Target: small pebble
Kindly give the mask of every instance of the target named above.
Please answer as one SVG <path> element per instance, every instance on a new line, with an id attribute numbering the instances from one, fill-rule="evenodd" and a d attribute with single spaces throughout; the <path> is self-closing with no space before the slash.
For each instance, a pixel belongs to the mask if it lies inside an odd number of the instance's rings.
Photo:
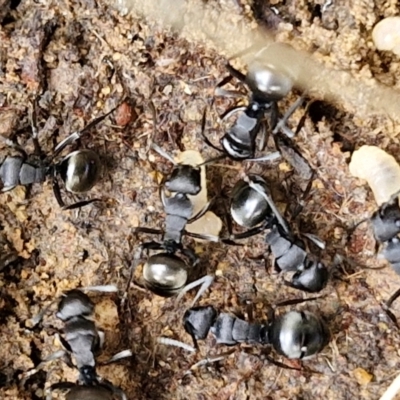
<path id="1" fill-rule="evenodd" d="M 357 368 L 352 371 L 353 375 L 357 382 L 361 385 L 367 385 L 372 380 L 373 376 L 373 375 L 369 373 L 365 370 L 362 368 Z"/>

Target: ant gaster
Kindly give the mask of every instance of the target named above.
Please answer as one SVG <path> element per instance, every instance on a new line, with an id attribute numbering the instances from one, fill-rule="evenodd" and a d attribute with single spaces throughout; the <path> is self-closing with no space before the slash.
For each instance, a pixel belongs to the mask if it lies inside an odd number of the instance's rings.
<path id="1" fill-rule="evenodd" d="M 195 345 L 197 348 L 197 340 L 204 340 L 210 331 L 215 337 L 218 344 L 233 345 L 243 342 L 253 344 L 271 345 L 280 354 L 291 359 L 305 359 L 318 353 L 328 344 L 330 337 L 329 330 L 321 318 L 308 311 L 292 311 L 271 320 L 268 324 L 249 323 L 232 314 L 220 313 L 212 306 L 205 306 L 188 309 L 183 318 L 185 330 L 191 335 Z"/>
<path id="2" fill-rule="evenodd" d="M 30 185 L 36 183 L 43 183 L 48 176 L 51 180 L 55 197 L 60 207 L 64 209 L 72 209 L 85 206 L 99 199 L 86 200 L 77 202 L 70 205 L 66 205 L 62 197 L 58 177 L 64 182 L 65 189 L 69 192 L 77 194 L 84 193 L 88 191 L 99 181 L 102 167 L 100 159 L 97 153 L 92 150 L 86 149 L 82 149 L 71 152 L 57 162 L 53 160 L 68 146 L 79 140 L 84 134 L 103 120 L 113 112 L 117 107 L 114 108 L 109 112 L 95 119 L 79 132 L 75 132 L 70 135 L 59 143 L 55 148 L 52 156 L 45 156 L 39 144 L 38 137 L 38 132 L 36 122 L 36 106 L 34 102 L 34 108 L 31 114 L 32 138 L 35 149 L 35 154 L 28 155 L 22 147 L 16 142 L 0 137 L 8 146 L 16 150 L 20 154 L 6 157 L 0 161 L 0 182 L 3 186 L 2 191 L 7 191 L 12 189 L 19 185 Z"/>

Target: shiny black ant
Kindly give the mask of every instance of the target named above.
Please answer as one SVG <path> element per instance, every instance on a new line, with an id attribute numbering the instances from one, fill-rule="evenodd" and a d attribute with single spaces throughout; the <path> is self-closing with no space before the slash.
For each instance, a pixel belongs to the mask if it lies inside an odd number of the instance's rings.
<path id="1" fill-rule="evenodd" d="M 390 263 L 396 273 L 400 275 L 400 240 L 398 235 L 400 232 L 400 219 L 399 192 L 397 192 L 391 196 L 390 200 L 381 205 L 377 211 L 372 216 L 370 220 L 372 224 L 375 239 L 379 243 L 383 244 L 383 249 L 380 254 Z M 392 312 L 388 309 L 392 304 L 400 295 L 400 289 L 398 289 L 388 300 L 385 305 L 385 310 L 396 325 L 399 326 L 396 318 Z M 357 226 L 363 221 L 362 220 Z"/>
<path id="2" fill-rule="evenodd" d="M 65 293 L 59 302 L 56 315 L 64 324 L 64 334 L 59 337 L 64 349 L 53 354 L 28 373 L 24 380 L 35 373 L 49 361 L 63 357 L 69 366 L 73 367 L 72 355 L 79 373 L 79 383 L 61 382 L 54 384 L 47 389 L 47 400 L 52 399 L 52 392 L 56 390 L 68 391 L 67 400 L 77 400 L 83 398 L 94 398 L 104 400 L 112 400 L 116 394 L 121 400 L 126 400 L 126 396 L 122 390 L 116 387 L 106 380 L 98 376 L 96 369 L 96 357 L 102 348 L 104 340 L 104 332 L 98 330 L 92 318 L 94 311 L 94 304 L 88 296 L 80 290 L 74 289 Z M 118 290 L 113 286 L 96 286 L 85 289 L 106 292 L 114 292 Z M 112 357 L 107 363 L 113 362 L 132 355 L 131 351 L 125 350 Z M 33 319 L 35 325 L 39 322 L 52 304 L 52 303 Z"/>
<path id="3" fill-rule="evenodd" d="M 144 249 L 151 250 L 164 250 L 149 257 L 143 268 L 143 277 L 145 286 L 157 295 L 168 297 L 177 294 L 181 295 L 194 287 L 202 285 L 194 301 L 195 302 L 213 282 L 213 276 L 207 275 L 189 284 L 191 269 L 196 267 L 199 261 L 198 257 L 192 249 L 183 245 L 182 240 L 183 235 L 209 241 L 219 241 L 218 237 L 187 232 L 185 228 L 187 224 L 196 220 L 203 216 L 210 206 L 210 202 L 194 216 L 194 208 L 190 196 L 195 196 L 202 190 L 200 166 L 194 166 L 183 163 L 176 163 L 170 156 L 157 146 L 153 145 L 154 149 L 162 156 L 171 162 L 174 166 L 170 174 L 164 181 L 160 188 L 160 195 L 166 216 L 164 230 L 142 227 L 136 227 L 135 233 L 162 234 L 162 242 L 153 241 L 140 244 L 140 254 Z M 189 260 L 189 264 L 182 258 L 175 254 L 179 252 Z"/>
<path id="4" fill-rule="evenodd" d="M 204 340 L 210 331 L 215 336 L 217 344 L 234 345 L 244 342 L 252 344 L 271 345 L 280 354 L 290 359 L 306 359 L 320 352 L 328 343 L 330 339 L 330 333 L 324 321 L 316 315 L 307 311 L 291 311 L 278 317 L 271 315 L 271 320 L 267 324 L 249 323 L 229 313 L 220 313 L 212 306 L 203 306 L 189 309 L 184 315 L 183 320 L 185 331 L 191 335 L 196 348 L 198 347 L 197 340 Z"/>
<path id="5" fill-rule="evenodd" d="M 35 150 L 34 154 L 28 155 L 25 151 L 17 142 L 0 137 L 5 144 L 17 151 L 19 155 L 7 156 L 0 161 L 0 183 L 2 183 L 2 192 L 10 190 L 21 184 L 25 186 L 37 183 L 42 183 L 49 177 L 52 182 L 54 195 L 60 207 L 65 210 L 78 208 L 99 200 L 95 199 L 80 201 L 67 206 L 63 200 L 59 184 L 58 177 L 64 182 L 65 189 L 69 192 L 78 194 L 87 192 L 99 181 L 102 167 L 101 161 L 97 153 L 89 149 L 81 149 L 69 153 L 58 162 L 54 162 L 55 158 L 68 146 L 76 142 L 87 132 L 102 121 L 119 107 L 115 107 L 107 113 L 95 119 L 80 131 L 73 133 L 57 144 L 51 156 L 46 156 L 39 145 L 36 121 L 36 107 L 35 102 L 30 116 L 32 129 L 32 138 Z"/>
<path id="6" fill-rule="evenodd" d="M 309 292 L 319 292 L 326 286 L 329 276 L 328 269 L 307 250 L 304 241 L 294 235 L 272 200 L 268 186 L 264 179 L 257 175 L 248 175 L 245 180 L 239 180 L 232 191 L 229 216 L 240 226 L 248 228 L 245 232 L 233 234 L 230 219 L 228 217 L 228 228 L 230 237 L 221 241 L 233 244 L 235 240 L 250 237 L 269 229 L 265 239 L 275 259 L 275 269 L 280 272 L 295 272 L 290 282 L 284 282 L 288 286 Z M 311 235 L 304 235 L 318 245 L 319 241 Z"/>
<path id="7" fill-rule="evenodd" d="M 206 113 L 203 114 L 202 135 L 207 144 L 231 159 L 241 161 L 245 160 L 252 161 L 270 161 L 279 157 L 280 153 L 276 152 L 255 158 L 257 136 L 261 133 L 260 150 L 264 150 L 266 143 L 266 133 L 263 121 L 268 114 L 269 120 L 269 129 L 274 135 L 280 131 L 290 137 L 294 136 L 293 132 L 286 126 L 286 122 L 293 113 L 304 101 L 303 97 L 294 103 L 280 120 L 277 102 L 287 96 L 294 86 L 291 78 L 270 65 L 264 65 L 257 60 L 249 66 L 249 72 L 245 75 L 227 63 L 227 68 L 230 75 L 218 85 L 218 90 L 234 77 L 246 85 L 251 92 L 248 107 L 237 107 L 227 111 L 223 117 L 223 121 L 236 113 L 240 113 L 236 121 L 224 135 L 220 141 L 222 148 L 214 145 L 205 134 Z"/>

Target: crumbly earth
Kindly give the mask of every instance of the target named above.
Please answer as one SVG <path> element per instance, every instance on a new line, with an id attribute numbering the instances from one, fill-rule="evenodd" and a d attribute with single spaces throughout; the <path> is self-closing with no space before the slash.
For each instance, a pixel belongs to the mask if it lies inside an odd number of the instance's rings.
<path id="1" fill-rule="evenodd" d="M 157 344 L 155 338 L 163 336 L 191 343 L 181 324 L 183 314 L 194 298 L 192 291 L 179 300 L 158 297 L 142 287 L 139 264 L 127 293 L 131 262 L 140 242 L 154 238 L 132 234 L 136 225 L 160 228 L 164 217 L 157 187 L 172 166 L 149 148 L 153 141 L 171 154 L 188 149 L 199 149 L 206 159 L 216 155 L 200 138 L 202 111 L 208 105 L 207 130 L 215 144 L 226 128 L 218 118 L 226 109 L 247 99 L 214 97 L 214 87 L 226 76 L 225 59 L 203 44 L 184 40 L 157 24 L 121 14 L 105 3 L 92 0 L 66 1 L 0 0 L 0 135 L 17 140 L 29 153 L 33 152 L 29 114 L 32 102 L 38 100 L 39 141 L 45 153 L 51 155 L 56 143 L 122 102 L 121 108 L 83 136 L 81 146 L 98 150 L 105 167 L 102 181 L 88 195 L 102 200 L 76 211 L 61 211 L 53 195 L 51 181 L 27 189 L 20 187 L 0 195 L 1 262 L 0 281 L 0 399 L 41 399 L 47 386 L 62 381 L 76 382 L 78 372 L 60 360 L 48 362 L 41 371 L 25 379 L 26 373 L 61 346 L 56 334 L 62 327 L 51 310 L 36 328 L 30 319 L 68 289 L 90 285 L 115 284 L 120 290 L 119 295 L 93 294 L 98 323 L 106 332 L 105 348 L 98 359 L 100 363 L 122 349 L 132 349 L 133 359 L 98 368 L 99 375 L 121 387 L 130 399 L 303 399 L 378 399 L 398 373 L 400 365 L 400 333 L 381 306 L 400 285 L 400 279 L 386 263 L 377 259 L 370 224 L 362 224 L 350 235 L 350 228 L 373 213 L 376 207 L 368 186 L 350 176 L 347 165 L 352 151 L 364 144 L 378 145 L 399 159 L 399 124 L 383 114 L 367 118 L 311 95 L 303 127 L 293 141 L 317 173 L 299 216 L 290 218 L 308 182 L 284 159 L 262 164 L 223 162 L 208 166 L 209 195 L 219 197 L 212 210 L 222 216 L 225 209 L 221 202 L 242 173 L 261 173 L 270 183 L 273 196 L 297 232 L 313 233 L 327 243 L 320 255 L 333 274 L 329 284 L 317 300 L 277 309 L 277 314 L 293 308 L 312 310 L 326 316 L 333 337 L 330 343 L 319 356 L 302 362 L 283 360 L 267 348 L 245 345 L 229 348 L 216 345 L 211 337 L 201 345 L 198 354 Z M 374 24 L 383 17 L 400 13 L 397 1 L 296 1 L 226 0 L 220 3 L 244 22 L 263 24 L 280 40 L 312 53 L 316 59 L 334 68 L 349 71 L 366 86 L 373 80 L 392 87 L 398 87 L 399 58 L 387 52 L 376 52 L 370 36 Z M 283 285 L 283 277 L 275 273 L 262 236 L 245 240 L 243 248 L 183 240 L 194 247 L 202 261 L 197 275 L 215 273 L 215 283 L 199 302 L 255 320 L 266 320 L 268 306 L 290 299 L 312 297 Z M 198 361 L 225 352 L 226 359 L 191 369 Z M 279 104 L 283 112 L 301 93 L 295 91 Z M 267 361 L 268 355 L 300 370 L 283 369 Z M 302 107 L 289 121 L 294 130 L 305 112 Z M 391 307 L 394 314 L 400 318 L 400 300 Z M 2 158 L 11 151 L 1 144 L 0 153 Z M 77 199 L 66 192 L 65 199 L 70 203 Z M 230 88 L 244 90 L 235 80 Z M 268 141 L 269 152 L 274 150 L 273 140 Z M 154 109 L 157 122 L 153 130 Z"/>

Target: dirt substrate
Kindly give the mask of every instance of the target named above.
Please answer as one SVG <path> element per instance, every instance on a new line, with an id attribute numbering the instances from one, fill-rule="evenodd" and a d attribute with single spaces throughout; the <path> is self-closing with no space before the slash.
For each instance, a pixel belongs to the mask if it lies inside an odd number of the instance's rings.
<path id="1" fill-rule="evenodd" d="M 332 272 L 332 279 L 319 300 L 291 307 L 313 310 L 327 317 L 333 340 L 320 355 L 304 362 L 291 362 L 271 353 L 272 357 L 300 370 L 281 369 L 267 361 L 268 348 L 244 345 L 229 349 L 215 345 L 212 338 L 201 344 L 199 353 L 189 354 L 183 350 L 154 344 L 156 337 L 165 336 L 191 343 L 181 326 L 182 317 L 194 297 L 190 292 L 177 305 L 174 298 L 163 299 L 140 287 L 140 265 L 128 293 L 126 307 L 120 305 L 129 276 L 129 266 L 140 241 L 152 239 L 131 234 L 137 225 L 159 228 L 164 218 L 157 185 L 172 166 L 149 148 L 153 141 L 172 154 L 185 149 L 199 149 L 206 158 L 216 155 L 200 138 L 200 121 L 205 106 L 215 102 L 208 114 L 207 129 L 215 143 L 226 128 L 217 117 L 241 99 L 214 97 L 214 87 L 226 74 L 224 58 L 201 44 L 189 42 L 151 22 L 120 15 L 117 10 L 97 1 L 0 1 L 0 135 L 17 139 L 29 152 L 33 152 L 29 116 L 30 103 L 38 98 L 39 142 L 49 155 L 57 142 L 126 99 L 119 111 L 82 137 L 82 146 L 99 151 L 105 167 L 103 180 L 90 193 L 90 197 L 103 199 L 78 211 L 61 212 L 54 197 L 50 181 L 27 190 L 21 187 L 0 195 L 0 214 L 2 242 L 0 285 L 0 399 L 40 399 L 46 387 L 61 380 L 76 381 L 78 372 L 59 360 L 51 362 L 23 383 L 24 374 L 61 347 L 56 335 L 61 323 L 49 312 L 40 326 L 33 328 L 30 319 L 67 289 L 91 285 L 114 284 L 120 288 L 120 295 L 94 295 L 99 324 L 106 332 L 106 345 L 99 362 L 128 347 L 134 354 L 132 360 L 98 368 L 98 374 L 124 389 L 129 399 L 303 399 L 378 399 L 397 375 L 400 365 L 400 334 L 381 306 L 400 285 L 400 277 L 375 257 L 375 244 L 369 223 L 362 224 L 351 236 L 346 232 L 357 222 L 371 215 L 376 206 L 368 187 L 350 176 L 348 166 L 351 151 L 363 144 L 376 144 L 397 157 L 399 153 L 398 124 L 383 115 L 368 117 L 352 114 L 340 104 L 329 104 L 320 98 L 312 98 L 304 125 L 294 141 L 316 171 L 312 189 L 298 218 L 290 221 L 298 231 L 314 233 L 328 244 L 321 256 Z M 315 58 L 337 69 L 348 71 L 363 82 L 374 80 L 390 86 L 398 86 L 399 58 L 374 50 L 370 31 L 377 20 L 400 12 L 395 1 L 333 1 L 331 5 L 318 1 L 270 1 L 279 14 L 271 11 L 267 1 L 230 1 L 223 2 L 224 7 L 247 23 L 266 25 L 278 39 L 313 53 Z M 284 286 L 283 277 L 275 273 L 261 234 L 238 247 L 190 242 L 201 257 L 200 273 L 215 273 L 215 283 L 200 301 L 249 319 L 266 320 L 267 306 L 281 301 L 310 296 Z M 228 194 L 239 175 L 249 171 L 262 174 L 270 182 L 274 198 L 280 207 L 293 209 L 307 183 L 282 158 L 274 163 L 241 165 L 227 161 L 208 167 L 210 195 Z M 232 349 L 232 353 L 221 361 L 190 370 L 197 361 Z M 295 91 L 279 104 L 282 111 L 300 95 Z M 295 128 L 305 110 L 296 111 L 290 123 Z M 222 215 L 225 208 L 217 201 L 213 211 Z M 394 314 L 400 317 L 400 300 L 392 306 Z M 153 133 L 153 106 L 157 113 L 157 127 Z M 0 149 L 2 159 L 10 151 L 4 147 Z M 71 203 L 74 199 L 68 193 L 65 199 Z"/>

